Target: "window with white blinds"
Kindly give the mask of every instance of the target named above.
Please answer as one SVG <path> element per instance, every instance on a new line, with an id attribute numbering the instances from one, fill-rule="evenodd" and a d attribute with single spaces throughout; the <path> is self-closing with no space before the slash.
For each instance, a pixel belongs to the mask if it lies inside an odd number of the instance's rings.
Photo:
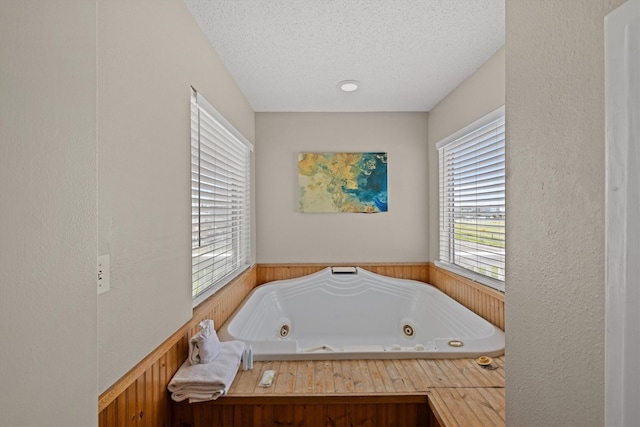
<path id="1" fill-rule="evenodd" d="M 195 304 L 212 294 L 250 266 L 251 247 L 250 170 L 252 145 L 205 100 L 202 96 L 192 89 L 191 104 L 191 190 L 192 212 L 192 292 Z"/>
<path id="2" fill-rule="evenodd" d="M 504 106 L 437 144 L 439 153 L 440 223 L 440 265 L 500 290 L 504 291 L 505 269 L 505 128 Z"/>

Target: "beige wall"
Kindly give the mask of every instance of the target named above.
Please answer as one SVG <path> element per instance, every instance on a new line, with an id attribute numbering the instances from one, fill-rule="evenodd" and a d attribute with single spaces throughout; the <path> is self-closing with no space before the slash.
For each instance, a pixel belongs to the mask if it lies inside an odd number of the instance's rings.
<path id="1" fill-rule="evenodd" d="M 506 305 L 507 344 L 507 423 L 514 426 L 594 426 L 604 424 L 604 130 L 604 16 L 622 0 L 521 1 L 508 0 L 506 5 L 507 41 L 506 49 L 507 209 L 507 282 Z"/>
<path id="2" fill-rule="evenodd" d="M 379 262 L 426 261 L 428 257 L 427 206 L 427 193 L 425 187 L 427 180 L 427 113 L 257 113 L 256 118 L 256 129 L 258 144 L 256 151 L 256 199 L 258 263 L 335 262 Z M 373 214 L 298 213 L 297 154 L 304 151 L 316 152 L 383 151 L 388 153 L 389 212 Z"/>
<path id="3" fill-rule="evenodd" d="M 96 169 L 96 46 L 96 3 L 82 0 L 58 2 L 0 0 L 0 200 L 0 379 L 0 426 L 88 426 L 97 424 L 96 311 Z"/>
<path id="4" fill-rule="evenodd" d="M 429 225 L 429 261 L 437 260 L 439 255 L 439 214 L 438 205 L 439 201 L 438 174 L 438 153 L 435 146 L 439 141 L 461 129 L 501 106 L 505 104 L 505 47 L 499 50 L 453 91 L 437 104 L 429 113 Z"/>
<path id="5" fill-rule="evenodd" d="M 254 141 L 254 113 L 181 0 L 162 1 L 138 0 L 132 2 L 98 0 L 98 253 L 111 255 L 111 290 L 98 297 L 98 368 L 100 393 L 107 388 L 186 322 L 191 317 L 190 192 L 190 85 L 195 88 L 250 140 Z"/>

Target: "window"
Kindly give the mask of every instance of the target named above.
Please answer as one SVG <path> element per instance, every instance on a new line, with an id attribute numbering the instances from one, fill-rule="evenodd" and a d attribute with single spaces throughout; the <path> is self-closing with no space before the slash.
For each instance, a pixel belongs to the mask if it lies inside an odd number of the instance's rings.
<path id="1" fill-rule="evenodd" d="M 205 100 L 202 96 L 192 89 L 191 104 L 191 183 L 192 225 L 192 291 L 195 305 L 219 289 L 250 266 L 251 247 L 250 194 L 250 169 L 252 145 Z"/>
<path id="2" fill-rule="evenodd" d="M 500 290 L 504 291 L 505 263 L 505 128 L 504 106 L 437 144 L 439 153 L 440 221 L 440 261 L 438 265 Z"/>

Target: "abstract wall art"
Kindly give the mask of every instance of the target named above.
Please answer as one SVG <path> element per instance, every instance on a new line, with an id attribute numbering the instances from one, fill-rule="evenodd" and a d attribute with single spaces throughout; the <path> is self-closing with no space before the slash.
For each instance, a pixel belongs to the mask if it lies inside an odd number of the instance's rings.
<path id="1" fill-rule="evenodd" d="M 304 213 L 335 212 L 369 213 L 388 212 L 387 182 L 387 152 L 333 153 L 307 153 L 298 153 L 299 211 Z"/>

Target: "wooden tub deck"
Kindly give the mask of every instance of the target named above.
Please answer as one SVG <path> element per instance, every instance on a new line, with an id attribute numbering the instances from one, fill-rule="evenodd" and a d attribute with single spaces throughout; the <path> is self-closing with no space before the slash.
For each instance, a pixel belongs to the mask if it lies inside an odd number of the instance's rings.
<path id="1" fill-rule="evenodd" d="M 227 395 L 215 401 L 192 404 L 181 402 L 172 404 L 172 425 L 184 427 L 213 426 L 399 426 L 465 427 L 505 425 L 504 375 L 505 361 L 503 356 L 493 359 L 492 369 L 483 368 L 473 359 L 430 360 L 426 359 L 384 360 L 284 361 L 254 362 L 253 370 L 239 371 Z M 274 382 L 269 388 L 258 385 L 265 370 L 276 370 Z"/>

